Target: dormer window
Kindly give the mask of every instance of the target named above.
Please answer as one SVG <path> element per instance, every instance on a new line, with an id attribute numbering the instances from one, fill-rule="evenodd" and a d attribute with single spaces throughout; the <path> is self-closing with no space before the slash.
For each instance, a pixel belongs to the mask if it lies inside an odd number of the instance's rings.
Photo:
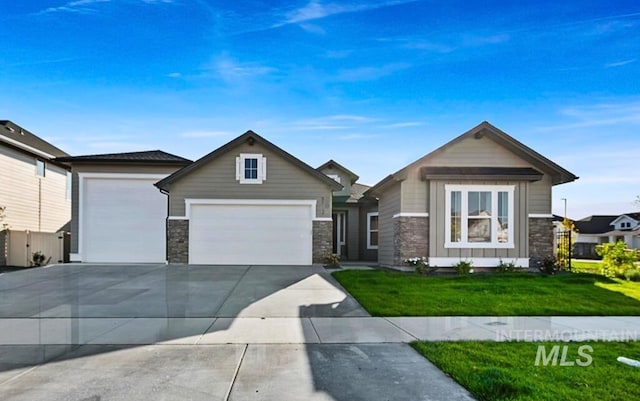
<path id="1" fill-rule="evenodd" d="M 236 180 L 238 180 L 240 184 L 262 184 L 266 179 L 266 158 L 261 154 L 240 154 L 240 156 L 236 158 Z"/>

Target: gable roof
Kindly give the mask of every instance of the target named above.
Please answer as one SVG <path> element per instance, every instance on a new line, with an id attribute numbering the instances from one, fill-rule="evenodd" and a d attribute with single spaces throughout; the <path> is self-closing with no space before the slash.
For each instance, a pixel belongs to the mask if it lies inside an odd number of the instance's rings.
<path id="1" fill-rule="evenodd" d="M 149 151 L 133 152 L 121 153 L 99 154 L 79 156 L 73 156 L 57 158 L 56 161 L 67 163 L 149 163 L 186 165 L 193 162 L 189 160 L 160 150 L 153 150 Z"/>
<path id="2" fill-rule="evenodd" d="M 578 233 L 583 234 L 602 234 L 611 231 L 611 222 L 619 216 L 613 215 L 593 215 L 582 219 L 574 221 L 574 225 Z"/>
<path id="3" fill-rule="evenodd" d="M 405 179 L 409 169 L 416 167 L 448 149 L 452 146 L 470 137 L 479 138 L 486 137 L 500 144 L 513 153 L 525 160 L 529 162 L 537 168 L 547 172 L 551 175 L 553 185 L 571 182 L 579 178 L 575 175 L 512 137 L 488 122 L 485 121 L 454 139 L 403 168 L 385 178 L 373 187 L 371 191 L 376 192 L 394 181 L 401 181 Z"/>
<path id="4" fill-rule="evenodd" d="M 619 216 L 609 224 L 613 225 L 622 220 L 625 218 L 629 218 L 636 221 L 640 221 L 640 212 L 635 212 L 631 213 L 626 213 Z"/>
<path id="5" fill-rule="evenodd" d="M 169 185 L 229 151 L 246 142 L 251 143 L 259 143 L 322 182 L 334 190 L 341 190 L 343 186 L 319 171 L 313 168 L 287 152 L 270 142 L 251 130 L 249 130 L 240 136 L 215 150 L 187 166 L 179 170 L 160 181 L 154 185 L 163 190 L 167 190 Z"/>
<path id="6" fill-rule="evenodd" d="M 0 120 L 0 141 L 21 150 L 49 160 L 59 157 L 70 156 L 65 152 L 39 137 L 14 123 L 7 120 Z"/>
<path id="7" fill-rule="evenodd" d="M 359 178 L 360 177 L 342 165 L 332 159 L 317 168 L 318 171 L 321 171 L 326 168 L 334 168 L 342 171 L 346 173 L 351 179 L 351 184 L 354 184 Z"/>

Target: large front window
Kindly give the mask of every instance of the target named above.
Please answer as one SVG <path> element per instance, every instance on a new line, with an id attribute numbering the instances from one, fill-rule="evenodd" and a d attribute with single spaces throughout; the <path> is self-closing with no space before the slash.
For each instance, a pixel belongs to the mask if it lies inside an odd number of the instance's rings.
<path id="1" fill-rule="evenodd" d="M 446 196 L 445 247 L 450 248 L 514 248 L 513 230 L 514 186 L 499 186 L 479 185 L 475 186 L 455 185 L 445 185 Z"/>

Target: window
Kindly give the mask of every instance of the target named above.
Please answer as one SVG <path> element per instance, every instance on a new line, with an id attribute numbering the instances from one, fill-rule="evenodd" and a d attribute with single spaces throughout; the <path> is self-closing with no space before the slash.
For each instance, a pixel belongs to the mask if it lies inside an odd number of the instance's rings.
<path id="1" fill-rule="evenodd" d="M 36 175 L 39 177 L 45 177 L 46 167 L 46 165 L 44 161 L 36 159 Z"/>
<path id="2" fill-rule="evenodd" d="M 367 249 L 378 249 L 379 237 L 379 225 L 378 212 L 372 213 L 367 213 Z"/>
<path id="3" fill-rule="evenodd" d="M 338 183 L 341 183 L 341 179 L 339 175 L 335 174 L 328 174 L 327 176 L 332 179 Z"/>
<path id="4" fill-rule="evenodd" d="M 242 184 L 262 184 L 266 179 L 266 158 L 259 154 L 242 154 L 236 158 L 236 179 Z"/>
<path id="5" fill-rule="evenodd" d="M 72 196 L 72 174 L 71 172 L 67 172 L 66 175 L 66 200 L 71 200 Z"/>
<path id="6" fill-rule="evenodd" d="M 445 247 L 450 248 L 514 248 L 513 220 L 514 206 L 514 186 L 483 186 L 445 185 L 446 206 L 445 229 Z"/>

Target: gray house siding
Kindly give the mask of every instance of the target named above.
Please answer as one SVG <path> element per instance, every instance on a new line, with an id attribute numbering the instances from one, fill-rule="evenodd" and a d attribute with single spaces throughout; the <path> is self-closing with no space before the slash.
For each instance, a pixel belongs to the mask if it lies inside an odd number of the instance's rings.
<path id="1" fill-rule="evenodd" d="M 172 166 L 157 166 L 133 164 L 120 164 L 116 165 L 94 164 L 74 164 L 72 167 L 72 208 L 71 231 L 71 253 L 78 253 L 79 217 L 79 173 L 109 173 L 118 174 L 122 173 L 127 174 L 164 174 L 168 175 L 176 171 L 180 167 Z"/>
<path id="2" fill-rule="evenodd" d="M 379 203 L 379 250 L 378 248 L 379 262 L 382 265 L 394 265 L 394 221 L 393 216 L 401 212 L 401 186 L 398 182 L 385 191 L 380 198 Z"/>
<path id="3" fill-rule="evenodd" d="M 347 174 L 341 169 L 337 168 L 326 167 L 320 170 L 323 174 L 328 175 L 337 175 L 340 179 L 339 183 L 344 187 L 342 190 L 334 192 L 334 196 L 349 196 L 351 193 L 351 177 Z"/>
<path id="4" fill-rule="evenodd" d="M 428 162 L 421 164 L 427 166 L 458 167 L 532 167 L 529 163 L 501 145 L 488 137 L 483 137 L 479 139 L 468 137 L 452 145 L 440 153 L 430 156 Z"/>
<path id="5" fill-rule="evenodd" d="M 333 210 L 334 213 L 339 212 L 344 212 L 346 216 L 346 251 L 341 256 L 341 260 L 349 260 L 353 261 L 359 259 L 359 253 L 360 245 L 359 240 L 360 214 L 357 204 L 350 205 L 348 204 L 337 207 Z"/>
<path id="6" fill-rule="evenodd" d="M 331 199 L 331 189 L 316 178 L 286 160 L 268 148 L 256 143 L 252 146 L 245 143 L 209 162 L 170 184 L 170 215 L 178 217 L 185 216 L 185 199 L 282 199 L 286 200 L 301 199 L 309 199 L 317 201 L 316 217 L 330 218 L 332 210 Z M 242 153 L 262 154 L 267 160 L 267 179 L 261 184 L 240 184 L 236 179 L 236 158 Z"/>

